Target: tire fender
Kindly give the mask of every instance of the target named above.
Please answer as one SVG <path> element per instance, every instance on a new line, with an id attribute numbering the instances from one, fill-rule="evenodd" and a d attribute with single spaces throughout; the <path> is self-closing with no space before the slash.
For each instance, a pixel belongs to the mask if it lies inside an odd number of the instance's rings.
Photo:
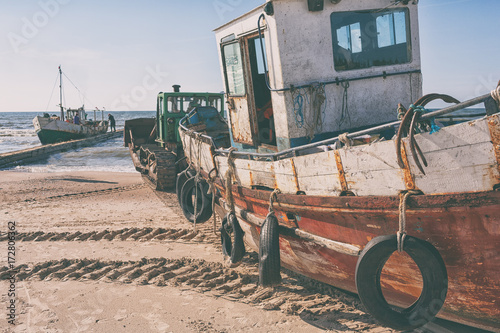
<path id="1" fill-rule="evenodd" d="M 448 280 L 446 268 L 443 260 L 437 249 L 433 245 L 426 241 L 407 235 L 404 242 L 404 250 L 413 260 L 417 265 L 421 273 L 423 281 L 423 288 L 420 296 L 411 306 L 405 309 L 398 309 L 389 305 L 383 295 L 380 280 L 382 269 L 389 258 L 397 249 L 397 235 L 392 235 L 375 237 L 366 245 L 357 261 L 355 277 L 358 294 L 367 311 L 381 323 L 398 330 L 412 330 L 424 325 L 433 319 L 441 309 L 445 301 L 448 288 Z"/>
<path id="2" fill-rule="evenodd" d="M 272 213 L 267 216 L 261 229 L 259 248 L 259 284 L 264 287 L 270 287 L 281 283 L 281 278 L 280 271 L 281 267 L 280 262 L 279 233 L 279 224 L 275 215 Z"/>
<path id="3" fill-rule="evenodd" d="M 207 221 L 212 214 L 211 202 L 203 192 L 204 190 L 203 181 L 196 183 L 195 177 L 192 177 L 186 180 L 181 189 L 180 202 L 184 215 L 190 222 L 195 222 L 195 202 L 193 202 L 193 191 L 197 191 L 198 197 L 198 203 L 196 207 L 198 211 L 196 215 L 196 223 L 203 223 Z"/>
<path id="4" fill-rule="evenodd" d="M 176 184 L 176 193 L 179 205 L 182 207 L 181 200 L 181 191 L 183 186 L 190 177 L 187 172 L 188 172 L 188 168 L 177 175 Z"/>
<path id="5" fill-rule="evenodd" d="M 234 213 L 229 213 L 223 218 L 222 223 L 222 227 L 220 228 L 221 236 L 221 243 L 224 256 L 228 258 L 229 263 L 233 265 L 239 263 L 242 259 L 246 252 L 243 237 L 244 233 Z"/>
<path id="6" fill-rule="evenodd" d="M 195 171 L 189 168 L 186 168 L 185 170 L 181 172 L 177 175 L 176 184 L 176 193 L 179 204 L 182 208 L 181 201 L 181 193 L 183 185 L 184 185 L 189 178 L 193 177 L 196 173 Z"/>

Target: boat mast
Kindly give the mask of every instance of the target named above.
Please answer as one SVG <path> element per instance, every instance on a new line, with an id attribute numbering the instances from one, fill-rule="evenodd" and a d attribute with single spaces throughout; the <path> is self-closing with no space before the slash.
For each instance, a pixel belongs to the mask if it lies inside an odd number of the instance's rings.
<path id="1" fill-rule="evenodd" d="M 59 85 L 60 91 L 60 107 L 61 117 L 60 117 L 63 122 L 65 119 L 64 115 L 64 111 L 62 101 L 62 73 L 61 66 L 59 66 L 60 82 L 60 87 Z"/>

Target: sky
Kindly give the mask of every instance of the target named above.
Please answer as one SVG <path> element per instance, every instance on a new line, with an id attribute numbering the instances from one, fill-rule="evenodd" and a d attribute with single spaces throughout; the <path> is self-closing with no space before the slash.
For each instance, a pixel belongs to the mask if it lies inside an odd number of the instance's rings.
<path id="1" fill-rule="evenodd" d="M 141 0 L 0 0 L 0 111 L 57 111 L 58 89 L 54 89 L 58 74 L 57 67 L 61 65 L 64 73 L 65 105 L 78 108 L 84 102 L 88 110 L 97 107 L 112 111 L 152 110 L 156 109 L 156 96 L 159 91 L 170 91 L 173 84 L 180 84 L 183 91 L 202 91 L 219 92 L 224 90 L 213 29 L 262 4 L 266 0 Z M 450 94 L 462 101 L 492 91 L 500 78 L 500 19 L 500 0 L 420 0 L 419 5 L 420 40 L 424 81 L 424 93 L 437 92 Z"/>

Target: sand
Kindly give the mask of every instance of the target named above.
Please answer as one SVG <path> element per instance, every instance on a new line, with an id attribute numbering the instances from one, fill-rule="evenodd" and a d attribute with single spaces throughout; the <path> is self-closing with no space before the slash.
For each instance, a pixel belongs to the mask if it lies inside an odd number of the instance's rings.
<path id="1" fill-rule="evenodd" d="M 282 270 L 283 284 L 275 288 L 258 288 L 257 253 L 247 254 L 240 266 L 231 268 L 224 264 L 219 243 L 219 236 L 214 233 L 212 220 L 195 227 L 183 217 L 174 193 L 156 192 L 149 188 L 137 173 L 27 173 L 0 171 L 0 249 L 0 301 L 1 307 L 0 332 L 318 332 L 397 332 L 379 324 L 365 312 L 357 297 L 287 271 Z M 14 285 L 15 298 L 9 297 L 8 236 L 9 222 L 15 222 L 15 265 L 18 269 Z M 439 321 L 429 324 L 422 332 L 471 332 Z M 11 299 L 15 301 L 15 325 L 8 323 L 8 306 Z"/>

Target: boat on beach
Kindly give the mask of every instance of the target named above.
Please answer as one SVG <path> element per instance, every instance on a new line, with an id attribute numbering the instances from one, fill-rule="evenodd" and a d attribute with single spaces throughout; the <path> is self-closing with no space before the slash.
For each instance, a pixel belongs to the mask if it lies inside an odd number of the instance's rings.
<path id="1" fill-rule="evenodd" d="M 59 65 L 60 99 L 60 116 L 55 115 L 51 116 L 47 113 L 42 116 L 36 116 L 33 120 L 33 124 L 36 132 L 42 144 L 49 144 L 80 139 L 106 133 L 108 129 L 108 122 L 104 120 L 103 110 L 95 110 L 93 120 L 87 120 L 88 115 L 83 106 L 77 109 L 63 108 L 62 71 Z M 97 121 L 97 112 L 101 112 L 101 121 Z M 73 123 L 76 115 L 79 119 L 79 123 Z"/>
<path id="2" fill-rule="evenodd" d="M 224 122 L 223 118 L 215 125 L 206 124 L 202 115 L 210 112 L 195 109 L 181 121 L 179 131 L 189 169 L 177 176 L 177 191 L 189 188 L 194 198 L 179 201 L 181 205 L 191 209 L 194 223 L 207 220 L 204 210 L 213 209 L 222 219 L 220 228 L 223 251 L 231 264 L 237 264 L 248 249 L 259 252 L 259 275 L 263 286 L 271 286 L 280 282 L 280 266 L 359 295 L 367 311 L 383 324 L 401 330 L 416 329 L 437 317 L 488 330 L 500 330 L 500 85 L 491 93 L 463 102 L 439 93 L 423 96 L 418 23 L 418 2 L 379 0 L 369 1 L 273 0 L 215 30 L 227 100 L 229 134 L 223 139 L 218 129 Z M 486 113 L 474 119 L 453 124 L 439 123 L 439 117 L 483 103 Z M 192 179 L 210 185 L 210 196 L 185 185 Z M 426 106 L 435 101 L 449 106 L 430 112 Z"/>

